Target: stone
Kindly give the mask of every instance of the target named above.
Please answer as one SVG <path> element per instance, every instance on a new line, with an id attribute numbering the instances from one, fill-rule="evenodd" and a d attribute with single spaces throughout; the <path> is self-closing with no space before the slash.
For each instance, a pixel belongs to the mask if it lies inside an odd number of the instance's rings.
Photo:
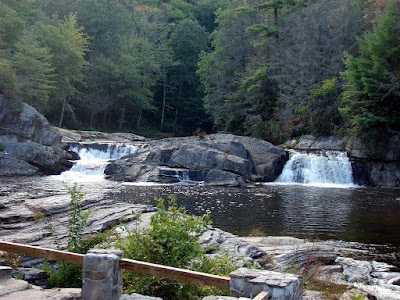
<path id="1" fill-rule="evenodd" d="M 27 289 L 29 285 L 27 281 L 12 279 L 14 278 L 3 278 L 1 279 L 0 280 L 0 298 L 9 294 Z"/>
<path id="2" fill-rule="evenodd" d="M 371 263 L 366 261 L 358 261 L 351 258 L 338 257 L 335 262 L 337 264 L 343 266 L 343 273 L 347 281 L 352 283 L 359 282 L 365 282 L 367 283 L 371 281 L 371 277 L 370 273 L 371 273 L 373 269 Z"/>
<path id="3" fill-rule="evenodd" d="M 0 266 L 0 279 L 10 279 L 12 274 L 13 269 L 11 267 L 5 266 Z"/>
<path id="4" fill-rule="evenodd" d="M 105 171 L 109 178 L 117 180 L 168 182 L 176 182 L 177 176 L 166 176 L 170 172 L 175 172 L 179 169 L 186 169 L 191 181 L 204 181 L 208 184 L 223 185 L 242 185 L 249 181 L 273 181 L 279 176 L 288 157 L 286 151 L 267 142 L 253 138 L 236 136 L 231 134 L 213 134 L 201 139 L 196 137 L 174 138 L 150 141 L 135 153 L 124 159 L 115 161 L 108 166 Z"/>
<path id="5" fill-rule="evenodd" d="M 71 156 L 62 148 L 61 139 L 61 135 L 51 128 L 46 118 L 39 113 L 32 107 L 25 103 L 21 102 L 10 103 L 4 100 L 0 94 L 0 144 L 2 149 L 0 152 L 0 175 L 4 176 L 13 175 L 55 174 L 59 173 L 70 168 L 73 164 L 67 161 Z"/>
<path id="6" fill-rule="evenodd" d="M 239 186 L 244 185 L 245 182 L 243 178 L 239 175 L 229 172 L 216 169 L 211 169 L 208 173 L 204 181 L 205 186 L 206 185 L 212 185 L 216 186 L 220 185 L 227 186 Z"/>
<path id="7" fill-rule="evenodd" d="M 55 300 L 82 300 L 80 289 L 72 288 L 62 288 L 44 289 L 38 288 L 34 286 L 31 286 L 26 289 L 8 294 L 2 297 L 0 295 L 0 299 L 11 300 L 22 300 L 20 299 L 39 300 L 48 299 Z"/>
<path id="8" fill-rule="evenodd" d="M 120 297 L 120 300 L 163 300 L 162 298 L 158 297 L 154 297 L 142 295 L 134 293 L 129 295 L 125 294 Z"/>
<path id="9" fill-rule="evenodd" d="M 266 290 L 272 294 L 272 299 L 281 300 L 291 300 L 302 299 L 302 282 L 301 277 L 291 274 L 287 274 L 270 271 L 240 268 L 230 274 L 231 279 L 230 286 L 230 291 L 231 295 L 243 297 L 248 297 L 253 298 L 261 292 Z"/>
<path id="10" fill-rule="evenodd" d="M 121 258 L 122 252 L 120 251 L 110 251 L 98 249 L 92 249 L 84 256 L 82 275 L 82 295 L 83 299 L 88 300 L 106 299 L 109 300 L 119 300 L 122 293 L 122 270 L 119 263 Z"/>
<path id="11" fill-rule="evenodd" d="M 0 152 L 0 176 L 19 175 L 32 175 L 37 173 L 39 169 L 39 168 L 36 167 L 21 159 L 19 159 L 10 155 Z"/>
<path id="12" fill-rule="evenodd" d="M 23 280 L 27 281 L 31 284 L 44 288 L 47 286 L 47 281 L 49 277 L 49 274 L 45 271 L 40 269 L 34 268 L 26 268 L 21 267 L 17 268 L 16 273 L 21 275 Z"/>

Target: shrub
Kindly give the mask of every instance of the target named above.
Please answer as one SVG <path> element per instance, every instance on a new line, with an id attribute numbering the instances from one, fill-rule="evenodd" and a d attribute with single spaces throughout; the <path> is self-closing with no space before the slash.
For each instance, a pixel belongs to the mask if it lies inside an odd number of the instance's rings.
<path id="1" fill-rule="evenodd" d="M 130 232 L 126 239 L 119 238 L 116 244 L 118 248 L 122 249 L 125 257 L 165 265 L 221 275 L 225 275 L 237 268 L 232 262 L 231 258 L 226 254 L 213 259 L 209 258 L 205 255 L 205 250 L 201 247 L 198 235 L 205 231 L 210 223 L 210 213 L 200 217 L 187 214 L 184 209 L 176 207 L 176 197 L 172 194 L 168 199 L 168 209 L 164 204 L 164 199 L 156 199 L 158 210 L 151 218 L 150 228 L 140 230 L 136 229 Z M 139 274 L 134 272 L 124 272 L 124 291 L 128 293 L 132 292 L 157 296 L 167 299 L 199 299 L 210 294 L 225 294 L 228 292 L 192 283 L 184 283 L 171 279 Z"/>

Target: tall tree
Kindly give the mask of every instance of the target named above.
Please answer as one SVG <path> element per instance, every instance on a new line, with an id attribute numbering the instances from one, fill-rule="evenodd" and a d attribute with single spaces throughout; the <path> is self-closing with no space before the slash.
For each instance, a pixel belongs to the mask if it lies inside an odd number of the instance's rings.
<path id="1" fill-rule="evenodd" d="M 26 31 L 20 38 L 20 39 L 16 44 L 16 51 L 13 57 L 13 61 L 16 77 L 14 91 L 18 99 L 23 99 L 23 101 L 43 111 L 53 89 L 54 89 L 55 79 L 54 69 L 51 64 L 52 57 L 48 49 L 40 45 L 32 31 Z"/>
<path id="2" fill-rule="evenodd" d="M 154 107 L 152 103 L 153 97 L 152 87 L 156 84 L 159 71 L 159 65 L 155 62 L 154 51 L 150 43 L 143 37 L 133 35 L 120 41 L 120 47 L 121 51 L 119 56 L 115 62 L 109 61 L 112 68 L 111 76 L 112 80 L 111 84 L 113 87 L 119 100 L 120 114 L 120 118 L 118 128 L 120 129 L 124 126 L 126 110 L 130 107 L 134 109 L 138 113 L 137 120 L 137 126 L 141 125 L 140 124 L 143 110 L 153 110 Z"/>
<path id="3" fill-rule="evenodd" d="M 242 1 L 232 1 L 227 8 L 218 10 L 216 21 L 218 25 L 217 29 L 211 34 L 212 48 L 213 49 L 210 53 L 203 52 L 200 59 L 198 73 L 201 79 L 203 86 L 205 95 L 203 99 L 206 110 L 213 116 L 216 127 L 220 130 L 225 130 L 238 133 L 243 133 L 241 124 L 243 123 L 245 117 L 241 108 L 243 97 L 237 93 L 241 83 L 244 79 L 246 74 L 246 68 L 252 58 L 255 54 L 255 50 L 251 42 L 251 36 L 246 33 L 245 29 L 253 23 L 255 19 L 253 15 L 235 13 L 237 7 L 242 5 Z"/>
<path id="4" fill-rule="evenodd" d="M 202 101 L 202 94 L 198 87 L 200 83 L 199 78 L 196 74 L 199 57 L 200 52 L 208 49 L 208 45 L 209 41 L 208 36 L 203 27 L 200 26 L 196 20 L 187 19 L 179 22 L 171 35 L 170 39 L 171 47 L 173 48 L 175 60 L 180 63 L 175 67 L 171 68 L 171 75 L 178 87 L 174 94 L 174 101 L 173 105 L 175 109 L 175 116 L 176 123 L 180 124 L 184 129 L 185 133 L 192 132 L 198 127 L 205 126 L 209 118 L 205 113 Z"/>
<path id="5" fill-rule="evenodd" d="M 89 51 L 88 46 L 88 37 L 84 32 L 84 28 L 77 25 L 76 15 L 71 13 L 67 16 L 57 26 L 41 24 L 37 29 L 42 43 L 49 49 L 52 56 L 52 65 L 55 69 L 55 88 L 54 99 L 61 104 L 58 126 L 61 127 L 63 122 L 65 111 L 69 106 L 70 100 L 77 92 L 77 85 L 83 83 L 84 76 L 83 69 L 87 62 L 84 55 Z"/>
<path id="6" fill-rule="evenodd" d="M 278 116 L 281 127 L 285 133 L 286 137 L 312 133 L 318 135 L 328 135 L 333 133 L 334 127 L 340 125 L 341 119 L 337 108 L 342 82 L 339 78 L 339 73 L 345 69 L 343 52 L 357 53 L 357 42 L 356 37 L 361 34 L 366 28 L 362 18 L 363 14 L 362 7 L 354 5 L 352 0 L 322 0 L 317 2 L 313 1 L 305 1 L 306 6 L 292 11 L 285 15 L 282 26 L 283 32 L 279 54 L 279 59 L 275 65 L 278 71 L 273 77 L 278 83 L 280 87 L 279 97 L 280 105 Z M 326 94 L 328 86 L 332 89 Z"/>
<path id="7" fill-rule="evenodd" d="M 355 57 L 346 53 L 346 69 L 342 74 L 345 82 L 340 111 L 346 122 L 347 135 L 359 135 L 365 139 L 376 139 L 379 135 L 384 134 L 391 130 L 400 130 L 400 21 L 400 2 L 391 0 L 386 6 L 384 13 L 379 19 L 372 32 L 366 33 L 363 38 L 359 39 L 360 57 Z"/>

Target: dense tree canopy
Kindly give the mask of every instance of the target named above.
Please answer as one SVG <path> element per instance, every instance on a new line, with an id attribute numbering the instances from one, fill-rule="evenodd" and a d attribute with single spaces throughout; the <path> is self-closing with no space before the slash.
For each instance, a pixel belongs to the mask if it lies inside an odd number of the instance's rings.
<path id="1" fill-rule="evenodd" d="M 263 138 L 277 143 L 302 134 L 329 135 L 335 133 L 368 137 L 378 133 L 385 133 L 400 130 L 399 85 L 399 0 L 271 0 L 267 1 L 251 0 L 130 0 L 126 1 L 110 0 L 0 0 L 0 92 L 11 101 L 25 101 L 42 111 L 54 125 L 83 129 L 124 130 L 146 135 L 188 135 L 203 131 L 209 132 L 221 130 Z"/>

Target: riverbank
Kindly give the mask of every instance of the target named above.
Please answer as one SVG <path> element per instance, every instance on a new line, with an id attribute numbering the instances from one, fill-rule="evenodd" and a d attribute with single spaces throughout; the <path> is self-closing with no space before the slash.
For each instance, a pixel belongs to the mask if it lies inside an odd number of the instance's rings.
<path id="1" fill-rule="evenodd" d="M 217 255 L 217 249 L 223 249 L 235 256 L 239 267 L 251 263 L 261 268 L 286 272 L 299 272 L 304 276 L 311 274 L 326 283 L 344 285 L 346 289 L 354 286 L 364 290 L 371 294 L 378 295 L 378 299 L 397 299 L 399 272 L 388 264 L 369 261 L 391 260 L 389 256 L 377 251 L 374 245 L 339 241 L 313 241 L 288 237 L 261 237 L 255 238 L 241 237 L 213 227 L 201 236 L 201 242 L 209 251 L 209 255 Z M 33 245 L 55 248 L 54 232 L 58 243 L 65 244 L 68 224 L 67 218 L 69 195 L 60 182 L 46 177 L 37 177 L 29 178 L 23 177 L 12 181 L 9 177 L 0 190 L 0 240 L 23 242 Z M 152 191 L 134 187 L 136 194 L 128 194 L 133 186 L 123 186 L 118 183 L 105 180 L 98 182 L 85 184 L 83 188 L 86 194 L 82 203 L 84 209 L 91 208 L 91 217 L 85 229 L 86 234 L 94 233 L 106 229 L 122 220 L 127 223 L 133 222 L 132 211 L 145 213 L 142 215 L 148 220 L 150 215 L 146 213 L 154 209 L 151 197 L 175 192 L 179 197 L 185 193 L 192 195 L 196 199 L 195 190 L 199 194 L 198 187 L 172 186 L 162 186 Z M 20 263 L 21 267 L 37 267 L 40 260 L 24 257 Z M 238 202 L 234 205 L 241 204 L 237 197 L 239 189 L 226 188 L 230 198 Z M 210 194 L 211 190 L 203 190 L 213 199 L 229 206 L 218 193 Z M 267 192 L 259 196 L 265 199 L 271 199 Z M 253 190 L 241 189 L 246 195 Z M 253 193 L 259 195 L 260 190 L 255 188 Z M 48 228 L 48 221 L 52 226 L 54 233 Z M 397 261 L 398 257 L 394 254 L 393 260 Z M 47 217 L 42 218 L 40 212 Z M 257 202 L 250 199 L 249 203 Z M 137 198 L 142 193 L 142 199 Z M 245 209 L 242 205 L 239 209 Z"/>

